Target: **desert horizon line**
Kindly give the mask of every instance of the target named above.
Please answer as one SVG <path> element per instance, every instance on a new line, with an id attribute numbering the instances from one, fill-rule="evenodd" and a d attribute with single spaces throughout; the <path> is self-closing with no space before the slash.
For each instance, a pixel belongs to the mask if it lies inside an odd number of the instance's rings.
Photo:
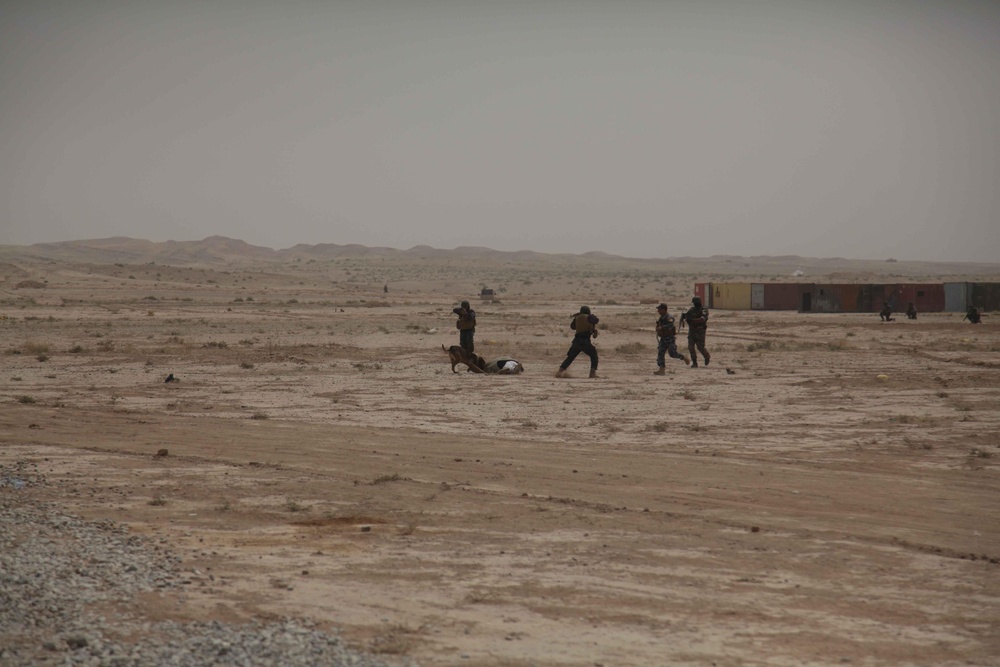
<path id="1" fill-rule="evenodd" d="M 243 239 L 217 234 L 212 234 L 200 239 L 182 240 L 170 239 L 158 240 L 120 235 L 105 237 L 72 239 L 38 242 L 30 244 L 0 244 L 0 248 L 26 248 L 99 244 L 106 244 L 110 242 L 136 242 L 154 245 L 170 245 L 193 246 L 214 242 L 220 242 L 240 244 L 247 248 L 282 254 L 304 249 L 328 247 L 351 248 L 402 253 L 418 251 L 452 252 L 471 251 L 486 252 L 503 255 L 519 255 L 528 254 L 557 257 L 601 257 L 613 259 L 644 261 L 661 261 L 691 259 L 758 259 L 820 261 L 846 261 L 870 263 L 885 263 L 916 262 L 930 264 L 963 264 L 973 266 L 997 266 L 999 262 L 955 261 L 889 257 L 882 259 L 858 258 L 839 256 L 813 256 L 790 254 L 768 255 L 764 254 L 744 255 L 721 253 L 710 255 L 677 255 L 653 257 L 628 256 L 597 250 L 578 252 L 552 252 L 538 251 L 527 248 L 515 250 L 501 250 L 481 245 L 459 245 L 449 248 L 441 248 L 427 244 L 417 244 L 408 248 L 399 248 L 390 246 L 327 242 L 310 243 L 300 242 L 280 249 L 248 242 Z"/>

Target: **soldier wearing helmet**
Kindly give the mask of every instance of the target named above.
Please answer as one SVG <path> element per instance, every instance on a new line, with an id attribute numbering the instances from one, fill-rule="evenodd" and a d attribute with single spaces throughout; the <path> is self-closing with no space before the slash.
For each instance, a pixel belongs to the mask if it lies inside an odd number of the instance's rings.
<path id="1" fill-rule="evenodd" d="M 710 355 L 705 346 L 705 340 L 709 313 L 707 309 L 703 308 L 701 298 L 696 296 L 692 298 L 692 307 L 682 315 L 681 326 L 688 325 L 688 345 L 692 368 L 697 368 L 698 362 L 696 350 L 701 352 L 705 367 L 710 363 Z"/>
<path id="2" fill-rule="evenodd" d="M 884 302 L 883 309 L 879 313 L 881 321 L 886 322 L 892 322 L 896 320 L 892 316 L 893 310 L 891 306 L 888 302 Z"/>

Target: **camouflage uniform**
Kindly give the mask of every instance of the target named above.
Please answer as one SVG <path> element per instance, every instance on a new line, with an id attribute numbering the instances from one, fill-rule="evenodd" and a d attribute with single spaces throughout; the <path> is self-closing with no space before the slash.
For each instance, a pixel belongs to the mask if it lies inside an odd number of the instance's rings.
<path id="1" fill-rule="evenodd" d="M 682 317 L 682 326 L 685 322 L 688 326 L 688 345 L 692 369 L 698 366 L 696 349 L 702 353 L 706 367 L 709 363 L 711 356 L 705 346 L 706 333 L 709 314 L 708 310 L 703 308 L 700 297 L 694 297 L 692 301 L 693 306 Z"/>
<path id="2" fill-rule="evenodd" d="M 456 323 L 456 327 L 460 332 L 460 346 L 471 355 L 474 353 L 474 337 L 476 321 L 476 313 L 470 306 L 469 301 L 462 301 L 460 307 L 454 308 L 453 311 L 459 317 Z"/>
<path id="3" fill-rule="evenodd" d="M 665 373 L 665 358 L 668 354 L 672 358 L 681 360 L 686 363 L 690 363 L 686 356 L 678 352 L 676 344 L 676 336 L 677 332 L 675 318 L 669 314 L 667 305 L 662 303 L 656 308 L 660 316 L 656 323 L 656 331 L 658 339 L 658 346 L 657 363 L 658 369 L 655 373 L 661 375 Z"/>

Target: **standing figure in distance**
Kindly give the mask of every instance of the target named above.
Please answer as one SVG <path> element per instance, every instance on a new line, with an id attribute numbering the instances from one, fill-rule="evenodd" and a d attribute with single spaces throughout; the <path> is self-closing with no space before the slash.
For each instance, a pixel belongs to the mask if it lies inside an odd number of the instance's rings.
<path id="1" fill-rule="evenodd" d="M 705 346 L 705 342 L 709 312 L 707 309 L 703 308 L 701 298 L 696 296 L 692 298 L 692 307 L 681 316 L 681 328 L 687 323 L 688 329 L 688 345 L 692 368 L 698 368 L 698 363 L 696 349 L 702 353 L 705 367 L 710 363 L 710 355 Z"/>
<path id="2" fill-rule="evenodd" d="M 456 323 L 456 327 L 460 332 L 460 346 L 471 355 L 474 353 L 474 335 L 476 323 L 476 313 L 470 306 L 469 301 L 462 301 L 460 306 L 453 309 L 453 311 L 458 317 Z"/>
<path id="3" fill-rule="evenodd" d="M 981 317 L 980 312 L 976 306 L 970 306 L 967 313 L 963 318 L 963 320 L 968 319 L 969 322 L 973 324 L 981 324 Z"/>
<path id="4" fill-rule="evenodd" d="M 879 314 L 881 321 L 886 322 L 890 322 L 895 320 L 892 316 L 892 307 L 887 303 L 889 302 L 884 302 L 883 308 Z"/>
<path id="5" fill-rule="evenodd" d="M 597 378 L 598 354 L 597 350 L 591 342 L 591 337 L 595 338 L 599 335 L 596 327 L 599 320 L 591 311 L 588 306 L 582 306 L 578 314 L 574 315 L 570 323 L 570 328 L 576 332 L 566 358 L 557 371 L 556 377 L 561 378 L 566 377 L 566 371 L 581 351 L 590 357 L 590 378 Z"/>
<path id="6" fill-rule="evenodd" d="M 910 302 L 907 309 L 906 314 L 907 319 L 913 320 L 917 319 L 917 312 L 913 302 Z"/>
<path id="7" fill-rule="evenodd" d="M 658 342 L 657 364 L 658 368 L 653 375 L 665 375 L 665 358 L 668 353 L 671 358 L 679 359 L 690 365 L 689 359 L 684 355 L 678 352 L 676 344 L 676 337 L 677 329 L 674 317 L 668 313 L 668 306 L 663 302 L 656 307 L 659 317 L 656 323 L 656 331 Z"/>

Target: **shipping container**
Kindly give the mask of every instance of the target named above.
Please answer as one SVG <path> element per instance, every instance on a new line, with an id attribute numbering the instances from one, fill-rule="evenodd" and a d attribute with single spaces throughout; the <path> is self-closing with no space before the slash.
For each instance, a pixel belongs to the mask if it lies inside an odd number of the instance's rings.
<path id="1" fill-rule="evenodd" d="M 967 283 L 961 282 L 956 283 L 944 283 L 943 287 L 945 296 L 945 311 L 950 312 L 966 312 L 968 307 L 968 294 Z"/>
<path id="2" fill-rule="evenodd" d="M 694 288 L 694 295 L 701 298 L 703 306 L 707 308 L 712 308 L 711 295 L 711 283 L 695 283 Z"/>
<path id="3" fill-rule="evenodd" d="M 812 300 L 814 285 L 810 284 L 799 284 L 798 287 L 799 288 L 800 312 L 812 312 L 813 310 Z"/>
<path id="4" fill-rule="evenodd" d="M 839 305 L 842 312 L 862 312 L 862 286 L 859 284 L 839 284 L 829 286 L 835 292 L 835 297 Z"/>
<path id="5" fill-rule="evenodd" d="M 983 312 L 1000 310 L 1000 283 L 970 283 L 967 287 L 969 298 L 969 304 L 976 307 Z"/>
<path id="6" fill-rule="evenodd" d="M 963 312 L 972 304 L 984 311 L 1000 311 L 1000 283 L 855 284 L 763 283 L 695 283 L 695 292 L 707 307 L 728 310 L 762 310 L 816 312 L 857 312 L 878 313 L 887 302 L 896 313 L 904 313 L 911 301 L 919 312 Z"/>
<path id="7" fill-rule="evenodd" d="M 751 285 L 748 283 L 711 283 L 712 303 L 712 307 L 716 309 L 731 310 L 750 310 L 751 306 Z"/>
<path id="8" fill-rule="evenodd" d="M 899 309 L 899 296 L 896 284 L 871 284 L 862 286 L 862 298 L 859 310 L 862 312 L 880 312 L 886 303 L 895 311 Z M 905 310 L 905 303 L 903 307 Z"/>
<path id="9" fill-rule="evenodd" d="M 811 286 L 809 299 L 812 312 L 860 312 L 864 305 L 864 285 L 852 284 L 818 284 Z M 805 296 L 803 292 L 803 302 L 805 302 Z"/>
<path id="10" fill-rule="evenodd" d="M 944 285 L 940 284 L 903 284 L 897 285 L 898 302 L 896 306 L 900 312 L 904 312 L 912 302 L 918 313 L 925 312 L 943 312 L 945 308 L 945 296 Z"/>
<path id="11" fill-rule="evenodd" d="M 788 311 L 797 311 L 802 309 L 802 291 L 810 289 L 812 285 L 803 285 L 796 283 L 766 283 L 758 286 L 763 287 L 763 304 L 761 309 L 765 310 Z"/>

